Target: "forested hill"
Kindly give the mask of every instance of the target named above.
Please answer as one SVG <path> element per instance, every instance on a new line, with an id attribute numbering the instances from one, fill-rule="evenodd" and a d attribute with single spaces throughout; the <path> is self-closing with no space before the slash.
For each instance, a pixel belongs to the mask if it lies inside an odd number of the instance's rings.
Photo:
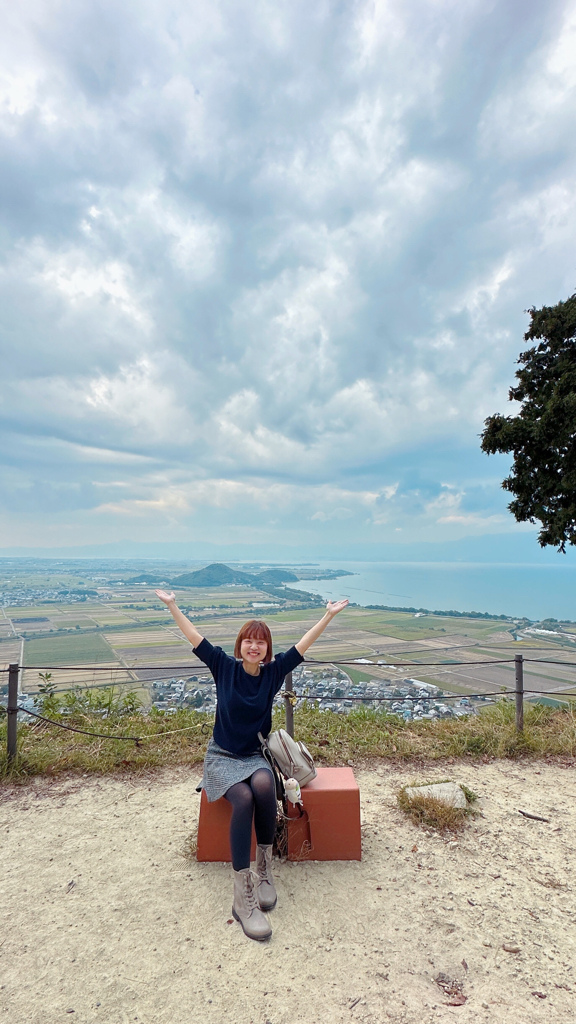
<path id="1" fill-rule="evenodd" d="M 243 572 L 220 563 L 213 563 L 200 570 L 180 575 L 171 581 L 172 585 L 178 587 L 216 587 L 231 584 L 239 584 L 247 586 L 256 587 L 262 584 L 281 584 L 285 582 L 295 582 L 299 578 L 292 572 L 285 569 L 269 569 L 257 574 Z"/>

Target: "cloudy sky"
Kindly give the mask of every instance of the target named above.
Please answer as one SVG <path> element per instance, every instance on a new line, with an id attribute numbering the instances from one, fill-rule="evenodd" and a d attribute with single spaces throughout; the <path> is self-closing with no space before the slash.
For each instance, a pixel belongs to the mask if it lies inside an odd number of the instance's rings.
<path id="1" fill-rule="evenodd" d="M 517 531 L 500 486 L 510 461 L 480 453 L 478 436 L 487 414 L 512 411 L 506 400 L 531 307 L 566 299 L 576 288 L 576 3 L 565 0 L 317 0 L 26 0 L 3 8 L 0 38 L 0 337 L 2 369 L 0 396 L 0 547 L 96 544 L 121 540 L 303 545 L 437 541 Z"/>

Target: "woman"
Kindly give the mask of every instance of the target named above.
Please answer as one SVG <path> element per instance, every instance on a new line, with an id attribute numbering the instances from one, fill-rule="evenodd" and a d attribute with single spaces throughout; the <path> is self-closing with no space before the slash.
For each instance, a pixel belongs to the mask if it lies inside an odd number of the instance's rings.
<path id="1" fill-rule="evenodd" d="M 204 765 L 203 787 L 210 803 L 224 796 L 231 804 L 230 842 L 234 879 L 233 915 L 249 938 L 261 940 L 269 938 L 271 929 L 263 911 L 270 910 L 276 905 L 276 894 L 271 870 L 272 850 L 276 824 L 277 810 L 274 776 L 261 751 L 258 733 L 268 736 L 271 728 L 272 702 L 286 675 L 302 662 L 304 654 L 348 601 L 328 602 L 325 615 L 289 650 L 273 657 L 271 633 L 265 623 L 252 619 L 242 627 L 236 639 L 233 658 L 204 638 L 177 606 L 174 593 L 157 590 L 156 594 L 166 605 L 183 634 L 192 643 L 195 653 L 209 668 L 216 682 L 217 704 L 213 736 L 209 742 Z M 253 821 L 257 840 L 256 886 L 250 867 L 250 848 Z"/>

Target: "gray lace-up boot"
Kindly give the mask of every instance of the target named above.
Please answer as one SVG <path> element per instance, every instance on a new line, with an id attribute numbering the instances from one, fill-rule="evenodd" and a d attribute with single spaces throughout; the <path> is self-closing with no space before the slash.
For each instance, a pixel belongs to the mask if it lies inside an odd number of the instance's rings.
<path id="1" fill-rule="evenodd" d="M 256 892 L 259 905 L 262 910 L 266 911 L 270 910 L 276 905 L 277 899 L 277 895 L 274 884 L 272 872 L 272 859 L 273 845 L 257 845 L 256 872 L 257 876 L 256 887 Z"/>
<path id="2" fill-rule="evenodd" d="M 254 875 L 249 867 L 238 871 L 234 871 L 234 897 L 232 909 L 233 916 L 241 925 L 245 934 L 250 938 L 261 941 L 267 939 L 271 936 L 272 930 L 258 903 L 254 886 Z"/>

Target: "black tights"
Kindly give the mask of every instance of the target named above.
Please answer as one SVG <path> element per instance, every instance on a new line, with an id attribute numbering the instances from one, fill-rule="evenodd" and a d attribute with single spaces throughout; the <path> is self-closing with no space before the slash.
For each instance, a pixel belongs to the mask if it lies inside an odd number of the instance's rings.
<path id="1" fill-rule="evenodd" d="M 234 870 L 241 870 L 250 866 L 250 851 L 253 819 L 258 844 L 271 845 L 274 839 L 277 811 L 275 784 L 272 773 L 267 768 L 259 768 L 251 777 L 232 786 L 226 791 L 225 796 L 232 806 L 232 813 L 230 825 L 230 846 Z"/>

